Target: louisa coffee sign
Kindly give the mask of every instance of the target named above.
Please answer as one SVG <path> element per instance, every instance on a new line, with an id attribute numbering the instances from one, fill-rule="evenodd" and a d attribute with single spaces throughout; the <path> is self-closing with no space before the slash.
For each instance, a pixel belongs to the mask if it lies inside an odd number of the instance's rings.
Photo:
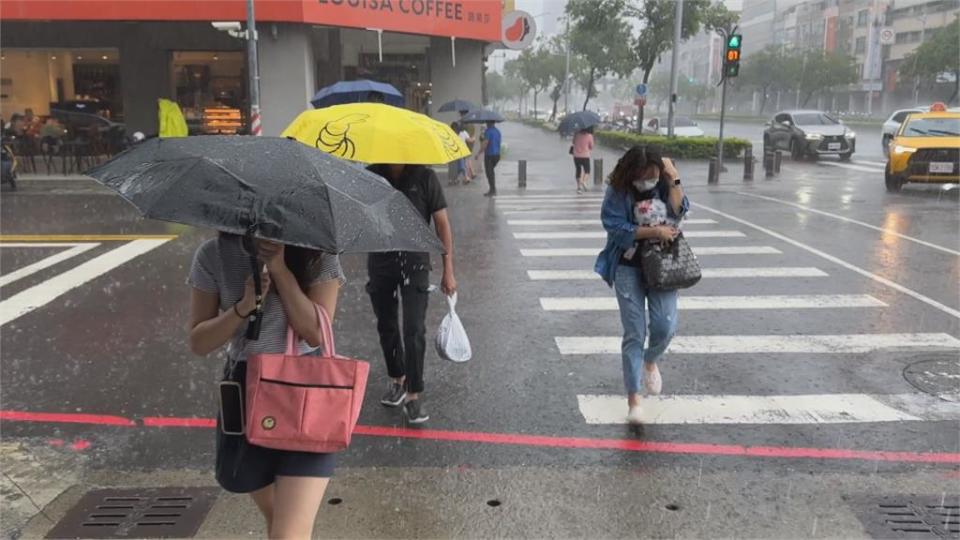
<path id="1" fill-rule="evenodd" d="M 343 18 L 352 20 L 357 17 L 357 24 L 343 24 L 367 28 L 373 27 L 404 32 L 495 41 L 500 39 L 501 3 L 496 0 L 315 0 L 318 11 L 314 12 L 318 17 L 325 11 L 327 17 Z"/>

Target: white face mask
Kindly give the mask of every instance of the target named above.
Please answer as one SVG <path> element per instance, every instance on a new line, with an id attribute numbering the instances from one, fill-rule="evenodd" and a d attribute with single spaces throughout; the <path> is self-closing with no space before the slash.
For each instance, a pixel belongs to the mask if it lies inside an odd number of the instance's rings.
<path id="1" fill-rule="evenodd" d="M 633 184 L 639 192 L 644 192 L 652 189 L 657 185 L 657 181 L 653 179 L 648 180 L 634 180 Z"/>

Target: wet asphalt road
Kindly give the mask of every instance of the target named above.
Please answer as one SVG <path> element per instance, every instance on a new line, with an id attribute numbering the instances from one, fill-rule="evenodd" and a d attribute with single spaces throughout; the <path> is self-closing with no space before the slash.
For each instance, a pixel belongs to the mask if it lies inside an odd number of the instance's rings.
<path id="1" fill-rule="evenodd" d="M 780 177 L 743 183 L 734 163 L 717 186 L 706 186 L 704 163 L 678 163 L 694 207 L 690 218 L 717 222 L 686 229 L 736 231 L 744 236 L 691 238 L 694 248 L 760 246 L 777 251 L 771 254 L 702 256 L 704 268 L 815 268 L 822 274 L 794 277 L 708 279 L 683 294 L 691 296 L 857 295 L 867 306 L 847 307 L 837 297 L 811 309 L 691 309 L 681 311 L 678 336 L 801 336 L 844 335 L 870 350 L 871 334 L 932 335 L 934 344 L 877 346 L 878 350 L 845 351 L 827 343 L 821 351 L 674 352 L 662 364 L 665 394 L 679 396 L 866 396 L 911 419 L 871 421 L 877 410 L 850 409 L 864 420 L 832 423 L 814 414 L 753 422 L 695 423 L 702 415 L 693 410 L 690 424 L 654 423 L 639 434 L 619 423 L 588 423 L 580 396 L 619 396 L 622 391 L 619 354 L 563 354 L 557 338 L 620 335 L 617 311 L 545 311 L 541 298 L 614 297 L 600 280 L 530 280 L 528 270 L 591 270 L 593 256 L 524 257 L 520 249 L 602 248 L 603 239 L 517 239 L 514 233 L 599 231 L 597 225 L 509 225 L 508 220 L 595 219 L 599 190 L 575 200 L 566 141 L 537 130 L 509 123 L 503 129 L 508 151 L 499 168 L 502 199 L 484 199 L 481 186 L 447 188 L 456 240 L 461 316 L 473 342 L 474 359 L 464 365 L 441 361 L 431 349 L 426 360 L 428 429 L 472 433 L 472 443 L 361 435 L 339 462 L 346 466 L 515 467 L 706 467 L 713 471 L 795 469 L 907 473 L 957 464 L 959 404 L 920 391 L 904 378 L 904 369 L 916 360 L 934 357 L 953 364 L 939 381 L 955 391 L 960 333 L 960 221 L 957 192 L 912 185 L 896 196 L 884 193 L 880 159 L 849 165 L 833 161 L 785 163 Z M 1 199 L 3 235 L 147 235 L 158 245 L 73 287 L 77 267 L 126 245 L 130 240 L 107 240 L 64 261 L 4 284 L 0 407 L 5 411 L 113 415 L 140 422 L 145 417 L 211 417 L 215 414 L 214 387 L 223 359 L 193 357 L 186 344 L 189 290 L 184 283 L 194 250 L 210 233 L 141 219 L 122 200 L 88 183 L 36 181 Z M 212 433 L 206 428 L 152 428 L 40 421 L 3 423 L 5 440 L 85 440 L 90 467 L 123 470 L 205 469 L 213 462 Z M 365 426 L 405 427 L 399 413 L 376 404 L 386 380 L 365 285 L 364 258 L 350 255 L 342 260 L 349 280 L 341 292 L 336 324 L 339 352 L 372 361 L 371 380 L 360 422 Z M 682 451 L 671 443 L 929 453 L 951 455 L 945 465 L 852 459 L 793 459 L 781 450 L 778 458 L 728 457 L 717 451 Z M 4 239 L 0 270 L 5 277 L 63 250 L 39 236 L 32 248 Z M 637 440 L 669 444 L 663 452 L 626 452 L 573 447 L 570 438 Z M 35 293 L 62 285 L 65 291 L 20 316 L 8 315 L 19 292 Z M 559 444 L 492 444 L 490 433 L 555 437 Z M 528 159 L 528 191 L 516 191 L 516 158 Z M 437 295 L 428 314 L 429 339 L 445 310 Z M 618 153 L 603 148 L 597 151 L 609 172 Z M 572 200 L 542 199 L 546 196 L 569 196 Z M 152 235 L 176 235 L 169 242 Z"/>

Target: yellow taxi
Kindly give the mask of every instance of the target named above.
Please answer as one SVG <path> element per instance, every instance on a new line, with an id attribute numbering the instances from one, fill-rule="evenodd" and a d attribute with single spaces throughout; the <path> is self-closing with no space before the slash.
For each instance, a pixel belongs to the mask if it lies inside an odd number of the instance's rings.
<path id="1" fill-rule="evenodd" d="M 931 183 L 960 183 L 960 113 L 943 110 L 937 111 L 938 107 L 933 107 L 931 112 L 912 114 L 905 119 L 889 146 L 889 156 L 885 174 L 886 191 L 897 192 L 906 182 Z"/>

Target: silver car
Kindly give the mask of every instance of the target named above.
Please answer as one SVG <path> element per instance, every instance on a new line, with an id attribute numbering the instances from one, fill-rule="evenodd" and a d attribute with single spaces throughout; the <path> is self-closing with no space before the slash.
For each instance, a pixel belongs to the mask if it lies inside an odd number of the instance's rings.
<path id="1" fill-rule="evenodd" d="M 855 132 L 827 113 L 815 110 L 796 110 L 777 113 L 771 121 L 766 124 L 763 141 L 765 151 L 788 150 L 795 161 L 809 156 L 815 158 L 825 155 L 838 155 L 841 160 L 848 161 L 855 151 Z"/>
<path id="2" fill-rule="evenodd" d="M 922 108 L 918 107 L 916 108 L 902 109 L 893 112 L 889 118 L 883 123 L 882 130 L 882 139 L 881 143 L 884 156 L 887 156 L 889 152 L 889 145 L 902 123 L 910 114 L 929 111 L 929 107 Z"/>

